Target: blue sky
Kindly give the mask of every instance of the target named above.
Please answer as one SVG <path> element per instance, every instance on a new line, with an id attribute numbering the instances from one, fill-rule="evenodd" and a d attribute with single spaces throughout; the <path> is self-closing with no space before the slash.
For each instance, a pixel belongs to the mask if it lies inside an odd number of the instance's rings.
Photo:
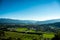
<path id="1" fill-rule="evenodd" d="M 60 19 L 60 0 L 1 0 L 0 3 L 0 18 L 9 18 L 13 19 L 26 20 L 35 20 L 40 21 L 47 20 L 56 19 Z"/>

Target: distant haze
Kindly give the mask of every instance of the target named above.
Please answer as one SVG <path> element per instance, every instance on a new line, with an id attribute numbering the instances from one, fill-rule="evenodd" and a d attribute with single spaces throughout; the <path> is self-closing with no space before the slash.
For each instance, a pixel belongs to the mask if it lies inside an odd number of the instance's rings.
<path id="1" fill-rule="evenodd" d="M 0 3 L 1 3 L 0 6 L 1 4 L 0 11 L 0 18 L 8 18 L 13 19 L 26 20 L 34 20 L 41 21 L 55 19 L 60 19 L 60 0 L 1 0 Z"/>

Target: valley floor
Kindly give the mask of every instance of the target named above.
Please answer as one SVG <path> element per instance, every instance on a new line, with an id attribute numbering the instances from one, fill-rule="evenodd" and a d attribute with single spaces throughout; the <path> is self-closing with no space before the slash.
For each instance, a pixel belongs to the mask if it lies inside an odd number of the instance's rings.
<path id="1" fill-rule="evenodd" d="M 4 31 L 4 36 L 3 33 L 0 37 L 0 40 L 4 39 L 4 40 L 8 39 L 6 40 L 51 40 L 54 36 L 54 34 L 52 33 L 43 33 L 42 35 L 32 34 L 20 33 L 8 31 Z"/>

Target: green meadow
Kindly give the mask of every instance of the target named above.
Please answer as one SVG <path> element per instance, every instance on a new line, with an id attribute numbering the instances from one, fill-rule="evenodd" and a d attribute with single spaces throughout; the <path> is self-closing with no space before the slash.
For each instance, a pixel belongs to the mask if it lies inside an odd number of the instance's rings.
<path id="1" fill-rule="evenodd" d="M 7 39 L 9 37 L 13 38 L 12 39 L 16 38 L 20 38 L 22 40 L 30 40 L 37 39 L 35 40 L 47 39 L 47 38 L 52 39 L 54 36 L 54 34 L 46 33 L 42 35 L 30 34 L 23 33 L 25 34 L 21 33 L 11 32 L 5 32 L 5 38 Z"/>
<path id="2" fill-rule="evenodd" d="M 35 30 L 29 30 L 26 28 L 16 28 L 16 31 L 19 31 L 17 32 L 5 31 L 5 35 L 4 38 L 7 39 L 10 37 L 11 40 L 17 40 L 19 37 L 19 40 L 43 40 L 47 39 L 50 40 L 54 37 L 54 33 L 44 32 L 42 32 L 42 35 L 33 34 L 21 33 L 17 33 L 20 32 L 24 32 L 28 31 L 29 32 L 33 32 L 34 34 Z"/>
<path id="3" fill-rule="evenodd" d="M 26 28 L 16 28 L 16 31 L 23 32 L 35 32 L 35 30 Z"/>

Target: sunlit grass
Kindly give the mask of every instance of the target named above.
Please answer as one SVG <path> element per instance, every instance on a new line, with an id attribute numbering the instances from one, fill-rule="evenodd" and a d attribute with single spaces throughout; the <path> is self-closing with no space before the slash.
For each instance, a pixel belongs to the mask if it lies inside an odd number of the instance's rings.
<path id="1" fill-rule="evenodd" d="M 35 39 L 40 40 L 40 35 L 30 34 L 26 34 L 13 32 L 5 32 L 5 38 L 11 37 L 12 38 L 19 38 L 23 40 L 30 40 Z"/>
<path id="2" fill-rule="evenodd" d="M 47 38 L 52 39 L 54 37 L 54 33 L 44 32 L 39 32 L 44 34 L 41 35 L 33 34 L 22 33 L 12 32 L 7 31 L 9 32 L 5 32 L 5 38 L 11 37 L 12 38 L 20 38 L 22 40 L 31 40 L 35 39 L 40 40 L 41 38 L 44 39 L 42 38 Z M 29 30 L 26 28 L 16 28 L 16 30 L 20 32 L 20 31 L 24 32 L 22 31 L 34 32 L 36 31 L 31 29 Z"/>
<path id="3" fill-rule="evenodd" d="M 27 31 L 29 29 L 25 28 L 16 28 L 16 31 Z"/>
<path id="4" fill-rule="evenodd" d="M 35 32 L 35 30 L 26 28 L 16 28 L 16 31 L 20 31 L 21 33 L 21 31 L 24 32 L 22 31 L 27 32 Z"/>
<path id="5" fill-rule="evenodd" d="M 54 36 L 54 34 L 52 33 L 44 33 L 43 36 L 45 38 L 53 38 Z"/>

